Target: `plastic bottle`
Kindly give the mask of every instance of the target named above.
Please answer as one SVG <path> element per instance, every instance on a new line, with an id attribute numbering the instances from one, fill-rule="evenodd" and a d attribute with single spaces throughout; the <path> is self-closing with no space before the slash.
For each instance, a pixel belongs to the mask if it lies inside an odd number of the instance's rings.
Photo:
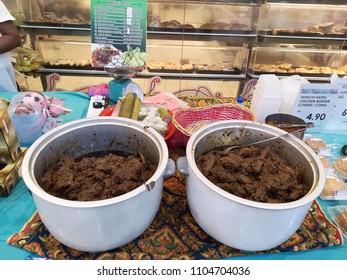
<path id="1" fill-rule="evenodd" d="M 240 97 L 238 97 L 236 101 L 237 104 L 243 106 L 244 100 L 244 98 Z"/>

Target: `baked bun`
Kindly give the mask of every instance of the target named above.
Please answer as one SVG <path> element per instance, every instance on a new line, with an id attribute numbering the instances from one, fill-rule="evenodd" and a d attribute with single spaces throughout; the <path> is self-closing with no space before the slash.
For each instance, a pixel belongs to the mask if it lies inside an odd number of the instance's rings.
<path id="1" fill-rule="evenodd" d="M 182 24 L 181 26 L 181 23 L 176 20 L 173 20 L 163 23 L 166 29 L 167 28 L 181 28 Z"/>
<path id="2" fill-rule="evenodd" d="M 344 211 L 339 214 L 338 214 L 336 218 L 341 228 L 344 232 L 347 232 L 347 209 L 344 210 L 346 211 Z"/>
<path id="3" fill-rule="evenodd" d="M 334 165 L 336 172 L 343 180 L 347 180 L 347 156 L 343 157 L 341 157 L 337 159 Z"/>
<path id="4" fill-rule="evenodd" d="M 305 141 L 305 142 L 314 152 L 318 153 L 320 149 L 326 149 L 328 148 L 324 140 L 320 138 L 316 137 L 308 137 Z"/>
<path id="5" fill-rule="evenodd" d="M 223 22 L 216 22 L 218 23 L 213 23 L 213 25 L 212 29 L 221 30 L 229 30 L 231 26 L 230 25 L 230 24 Z"/>
<path id="6" fill-rule="evenodd" d="M 326 176 L 326 180 L 324 189 L 323 190 L 321 195 L 324 197 L 329 197 L 334 196 L 335 192 L 337 191 L 344 190 L 345 188 L 343 184 L 339 178 L 333 175 L 328 175 L 330 176 Z"/>
<path id="7" fill-rule="evenodd" d="M 181 27 L 184 29 L 195 29 L 195 27 L 193 25 L 189 24 L 183 24 Z"/>
<path id="8" fill-rule="evenodd" d="M 318 25 L 319 30 L 324 33 L 327 34 L 333 33 L 332 32 L 334 26 L 334 22 L 328 22 L 326 23 L 325 23 Z"/>
<path id="9" fill-rule="evenodd" d="M 347 73 L 347 65 L 345 65 L 340 67 L 336 70 L 343 71 L 346 73 Z"/>
<path id="10" fill-rule="evenodd" d="M 230 29 L 235 30 L 239 30 L 246 31 L 250 30 L 250 27 L 248 25 L 244 24 L 237 23 L 233 23 L 233 25 L 232 23 Z"/>
<path id="11" fill-rule="evenodd" d="M 342 34 L 346 34 L 347 32 L 347 26 L 345 25 L 336 25 L 335 27 L 334 25 L 332 32 L 335 33 Z"/>
<path id="12" fill-rule="evenodd" d="M 212 24 L 210 23 L 205 23 L 201 25 L 200 28 L 201 29 L 212 29 Z"/>
<path id="13" fill-rule="evenodd" d="M 147 22 L 148 27 L 152 27 L 157 28 L 163 27 L 163 25 L 160 21 L 160 18 L 158 17 L 152 17 L 148 19 L 148 24 Z"/>

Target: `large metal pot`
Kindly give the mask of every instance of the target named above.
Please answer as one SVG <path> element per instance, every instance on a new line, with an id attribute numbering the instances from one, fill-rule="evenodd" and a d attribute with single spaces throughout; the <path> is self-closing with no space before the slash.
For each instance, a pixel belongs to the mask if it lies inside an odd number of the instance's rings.
<path id="1" fill-rule="evenodd" d="M 186 163 L 188 176 L 186 183 L 188 204 L 193 217 L 203 230 L 218 241 L 232 247 L 247 251 L 254 251 L 270 249 L 279 245 L 288 239 L 299 227 L 303 221 L 312 203 L 319 195 L 324 188 L 325 176 L 323 166 L 316 154 L 302 141 L 291 134 L 267 143 L 273 151 L 287 159 L 291 166 L 297 166 L 304 177 L 305 183 L 312 188 L 305 196 L 298 200 L 292 202 L 272 204 L 252 201 L 235 196 L 221 189 L 208 180 L 197 167 L 196 160 L 199 155 L 216 147 L 227 144 L 241 144 L 269 138 L 278 135 L 283 134 L 283 130 L 265 124 L 247 121 L 220 121 L 215 123 L 205 126 L 194 133 L 188 141 L 186 151 L 186 159 L 181 159 L 177 164 L 178 170 L 184 173 L 184 162 Z"/>
<path id="2" fill-rule="evenodd" d="M 163 176 L 175 172 L 168 158 L 168 149 L 162 136 L 153 129 L 144 126 L 139 122 L 123 118 L 100 117 L 98 118 L 89 118 L 71 122 L 56 128 L 39 138 L 28 150 L 22 163 L 22 175 L 25 183 L 30 190 L 42 221 L 52 235 L 60 242 L 72 248 L 85 251 L 93 252 L 109 250 L 126 244 L 136 238 L 145 231 L 153 220 L 158 210 L 161 201 L 163 185 Z M 39 186 L 37 180 L 46 167 L 57 161 L 61 155 L 66 154 L 76 157 L 94 151 L 104 151 L 107 150 L 119 150 L 142 153 L 145 158 L 158 165 L 153 176 L 145 183 L 132 191 L 120 196 L 108 199 L 96 201 L 72 201 L 58 198 L 47 193 Z"/>

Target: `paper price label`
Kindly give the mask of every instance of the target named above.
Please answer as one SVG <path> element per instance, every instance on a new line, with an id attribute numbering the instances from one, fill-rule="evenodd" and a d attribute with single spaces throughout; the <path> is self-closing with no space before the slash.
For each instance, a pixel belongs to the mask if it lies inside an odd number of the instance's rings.
<path id="1" fill-rule="evenodd" d="M 335 122 L 339 122 L 347 124 L 347 84 L 340 85 L 340 89 L 338 92 L 337 97 L 337 101 L 335 105 L 334 112 L 334 120 Z"/>
<path id="2" fill-rule="evenodd" d="M 339 89 L 337 85 L 327 84 L 302 84 L 293 107 L 292 114 L 297 116 L 301 118 L 306 121 L 313 122 L 315 127 L 311 131 L 320 131 L 326 124 L 330 119 L 332 115 L 332 111 L 334 107 L 337 100 L 338 94 L 337 94 Z"/>
<path id="3" fill-rule="evenodd" d="M 339 90 L 337 94 L 337 99 L 334 107 L 332 111 L 332 116 L 327 126 L 328 129 L 334 131 L 346 131 L 347 129 L 347 79 L 337 77 L 337 76 L 333 75 L 331 80 L 332 84 L 335 84 L 339 86 Z"/>

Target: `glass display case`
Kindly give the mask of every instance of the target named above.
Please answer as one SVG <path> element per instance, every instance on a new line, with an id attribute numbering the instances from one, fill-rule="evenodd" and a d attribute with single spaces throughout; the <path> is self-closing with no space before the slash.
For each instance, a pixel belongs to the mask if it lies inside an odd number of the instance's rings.
<path id="1" fill-rule="evenodd" d="M 90 38 L 81 36 L 80 37 L 62 36 L 42 36 L 37 40 L 35 42 L 35 48 L 40 54 L 43 62 L 42 66 L 46 68 L 63 69 L 92 69 L 91 64 L 91 47 Z"/>
<path id="2" fill-rule="evenodd" d="M 324 38 L 340 38 L 344 40 L 347 34 L 347 24 L 346 20 L 347 10 L 347 5 L 323 5 L 301 4 L 266 3 L 262 7 L 259 18 L 259 35 L 272 36 L 278 36 Z"/>
<path id="3" fill-rule="evenodd" d="M 253 47 L 249 67 L 249 73 L 255 77 L 261 74 L 275 74 L 279 76 L 292 75 L 296 74 L 307 77 L 328 78 L 334 73 L 343 76 L 347 74 L 347 51 L 306 48 L 297 48 L 293 47 L 289 48 L 277 47 Z"/>
<path id="4" fill-rule="evenodd" d="M 148 27 L 150 31 L 157 31 L 162 32 L 169 31 L 184 31 L 190 33 L 215 33 L 238 34 L 245 34 L 256 33 L 256 28 L 260 6 L 258 1 L 183 1 L 178 0 L 171 2 L 163 0 L 148 1 Z"/>
<path id="5" fill-rule="evenodd" d="M 16 0 L 18 9 L 24 14 L 23 24 L 32 25 L 40 25 L 63 26 L 90 26 L 90 0 Z"/>
<path id="6" fill-rule="evenodd" d="M 164 73 L 184 72 L 183 73 L 225 75 L 235 75 L 246 74 L 246 70 L 249 50 L 246 48 L 229 46 L 225 43 L 221 42 L 206 42 L 192 41 L 184 42 L 183 48 L 180 42 L 167 40 L 149 40 L 148 49 L 148 58 L 147 69 L 149 72 Z"/>
<path id="7" fill-rule="evenodd" d="M 244 81 L 264 72 L 272 72 L 283 75 L 293 74 L 308 75 L 326 82 L 328 73 L 346 70 L 341 68 L 347 64 L 345 58 L 347 31 L 347 3 L 342 0 L 307 1 L 223 0 L 177 0 L 173 1 L 163 0 L 148 0 L 147 13 L 147 69 L 137 74 L 139 78 L 143 77 L 162 76 L 191 79 L 207 79 Z M 21 20 L 21 31 L 30 35 L 33 47 L 39 51 L 44 61 L 43 67 L 36 73 L 44 75 L 53 71 L 60 74 L 83 75 L 100 75 L 102 69 L 94 69 L 89 64 L 91 52 L 90 0 L 2 0 Z M 264 70 L 267 66 L 274 71 Z M 313 68 L 308 71 L 309 66 Z"/>
<path id="8" fill-rule="evenodd" d="M 171 74 L 193 74 L 197 76 L 201 74 L 207 75 L 218 75 L 225 78 L 236 75 L 246 74 L 249 50 L 241 47 L 232 47 L 222 42 L 206 42 L 192 41 L 186 42 L 182 48 L 182 42 L 171 40 L 148 40 L 147 45 L 147 52 L 148 56 L 147 63 L 147 70 L 144 70 L 140 75 L 164 75 Z M 85 36 L 73 37 L 75 36 L 58 36 L 60 35 L 44 36 L 40 35 L 35 42 L 35 48 L 41 55 L 43 62 L 43 67 L 50 69 L 75 69 L 85 70 L 92 69 L 90 56 L 91 50 L 91 45 L 90 38 Z"/>
<path id="9" fill-rule="evenodd" d="M 148 0 L 147 29 L 147 70 L 138 73 L 138 77 L 144 76 L 165 75 L 182 77 L 221 79 L 245 79 L 249 53 L 249 49 L 256 39 L 256 32 L 257 22 L 262 0 L 246 1 L 241 0 L 233 1 L 216 0 L 212 1 L 177 0 L 173 2 L 165 0 Z M 88 59 L 91 55 L 90 22 L 90 0 L 16 0 L 18 9 L 23 11 L 24 17 L 21 28 L 25 32 L 30 34 L 34 46 L 40 53 L 44 62 L 41 72 L 45 73 L 54 68 L 58 73 L 61 68 L 65 74 L 67 69 L 82 70 L 92 69 Z M 89 73 L 95 74 L 95 71 Z"/>

